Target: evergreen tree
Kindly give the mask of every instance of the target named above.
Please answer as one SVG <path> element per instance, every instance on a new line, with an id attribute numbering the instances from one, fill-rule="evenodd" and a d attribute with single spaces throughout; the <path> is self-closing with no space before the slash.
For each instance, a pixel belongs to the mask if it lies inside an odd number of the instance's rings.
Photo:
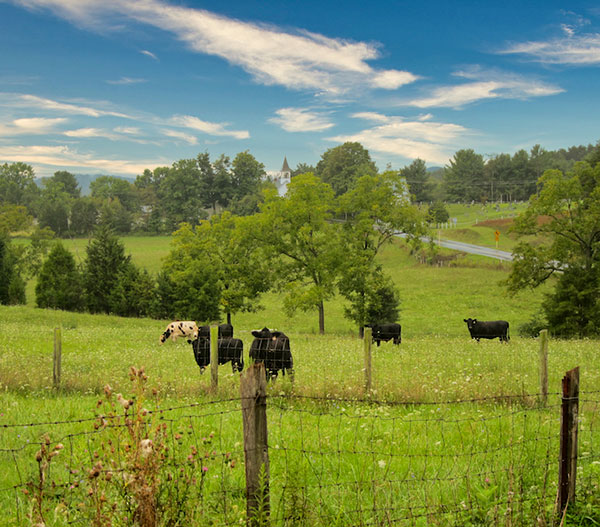
<path id="1" fill-rule="evenodd" d="M 409 165 L 400 170 L 400 175 L 405 178 L 410 192 L 414 197 L 414 202 L 421 202 L 432 201 L 433 184 L 429 180 L 425 163 L 426 162 L 420 159 L 416 159 Z"/>
<path id="2" fill-rule="evenodd" d="M 80 311 L 84 308 L 82 280 L 81 275 L 76 265 L 73 255 L 60 242 L 56 242 L 42 266 L 35 289 L 37 306 L 43 308 L 53 308 L 74 311 Z"/>
<path id="3" fill-rule="evenodd" d="M 129 317 L 140 317 L 149 315 L 152 310 L 155 286 L 154 281 L 146 270 L 141 270 L 130 261 L 127 261 L 120 269 L 115 287 L 111 291 L 109 297 L 110 312 L 120 316 Z"/>
<path id="4" fill-rule="evenodd" d="M 16 255 L 12 249 L 9 237 L 0 232 L 0 304 L 8 305 L 19 304 L 24 304 L 26 300 L 25 295 L 25 283 L 21 277 L 17 264 L 18 260 Z"/>
<path id="5" fill-rule="evenodd" d="M 87 309 L 93 313 L 110 313 L 111 306 L 110 302 L 111 292 L 117 285 L 120 273 L 130 260 L 130 256 L 125 256 L 125 249 L 123 245 L 109 228 L 100 225 L 95 232 L 95 236 L 89 243 L 86 249 L 87 255 L 83 272 L 83 282 Z"/>

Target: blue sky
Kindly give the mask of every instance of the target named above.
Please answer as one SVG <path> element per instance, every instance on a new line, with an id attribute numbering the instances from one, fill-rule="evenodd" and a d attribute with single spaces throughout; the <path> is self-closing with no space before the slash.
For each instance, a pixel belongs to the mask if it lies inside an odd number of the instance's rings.
<path id="1" fill-rule="evenodd" d="M 0 0 L 0 163 L 22 161 L 33 165 L 38 176 L 50 176 L 57 170 L 130 176 L 208 151 L 213 159 L 247 150 L 270 170 L 279 170 L 285 155 L 293 169 L 298 163 L 316 164 L 325 150 L 347 141 L 358 141 L 369 150 L 378 167 L 399 169 L 420 157 L 431 166 L 445 165 L 460 148 L 471 148 L 486 156 L 528 149 L 538 143 L 551 150 L 600 140 L 600 6 L 599 2 L 505 1 L 349 1 L 306 0 L 302 2 L 155 0 Z"/>

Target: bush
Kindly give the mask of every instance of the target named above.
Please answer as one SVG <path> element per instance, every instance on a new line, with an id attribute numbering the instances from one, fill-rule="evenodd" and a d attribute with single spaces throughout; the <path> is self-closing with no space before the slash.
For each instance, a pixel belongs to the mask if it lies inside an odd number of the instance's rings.
<path id="1" fill-rule="evenodd" d="M 450 216 L 443 202 L 437 201 L 428 207 L 428 218 L 430 222 L 437 223 L 444 223 L 448 221 Z"/>

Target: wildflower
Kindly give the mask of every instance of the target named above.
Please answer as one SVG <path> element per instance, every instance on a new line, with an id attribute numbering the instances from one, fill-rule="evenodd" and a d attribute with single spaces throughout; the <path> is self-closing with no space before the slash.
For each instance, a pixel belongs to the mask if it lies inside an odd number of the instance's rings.
<path id="1" fill-rule="evenodd" d="M 117 395 L 117 400 L 126 411 L 129 408 L 130 404 L 129 400 L 125 399 L 120 392 Z"/>
<path id="2" fill-rule="evenodd" d="M 378 463 L 379 467 L 383 469 L 384 467 L 385 469 L 386 464 L 387 463 L 383 460 L 379 460 Z"/>
<path id="3" fill-rule="evenodd" d="M 152 451 L 153 445 L 153 443 L 151 439 L 143 439 L 140 443 L 140 451 L 143 458 L 148 457 Z"/>
<path id="4" fill-rule="evenodd" d="M 208 472 L 208 468 L 207 466 L 203 466 L 202 468 L 202 472 L 204 473 Z"/>

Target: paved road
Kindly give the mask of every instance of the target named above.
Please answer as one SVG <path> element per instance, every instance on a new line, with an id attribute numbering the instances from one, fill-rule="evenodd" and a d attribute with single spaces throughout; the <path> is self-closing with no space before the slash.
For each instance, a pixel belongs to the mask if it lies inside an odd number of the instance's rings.
<path id="1" fill-rule="evenodd" d="M 466 243 L 443 239 L 439 240 L 435 239 L 433 240 L 439 245 L 446 248 L 489 257 L 505 261 L 513 261 L 513 254 L 510 252 L 500 250 Z"/>
<path id="2" fill-rule="evenodd" d="M 474 245 L 472 244 L 444 239 L 437 240 L 434 236 L 434 242 L 442 247 L 492 258 L 505 261 L 512 261 L 513 257 L 512 253 L 487 247 Z M 430 239 L 429 237 L 423 237 L 421 241 L 428 243 Z M 400 237 L 405 237 L 405 234 L 399 234 Z"/>

